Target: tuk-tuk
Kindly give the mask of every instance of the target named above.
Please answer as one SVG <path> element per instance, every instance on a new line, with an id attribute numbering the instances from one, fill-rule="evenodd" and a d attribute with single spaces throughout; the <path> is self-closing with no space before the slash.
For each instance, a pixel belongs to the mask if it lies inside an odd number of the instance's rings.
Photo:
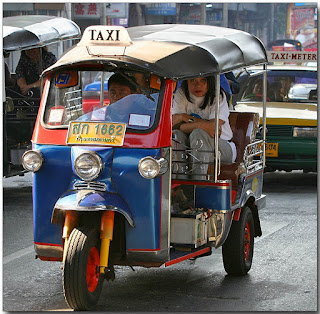
<path id="1" fill-rule="evenodd" d="M 205 177 L 189 176 L 189 168 L 180 164 L 187 164 L 194 151 L 187 147 L 182 154 L 176 139 L 172 137 L 172 102 L 178 81 L 196 77 L 212 75 L 216 77 L 216 95 L 220 89 L 220 74 L 255 64 L 267 64 L 266 50 L 260 40 L 245 32 L 226 28 L 192 25 L 152 25 L 127 28 L 101 25 L 87 27 L 79 43 L 63 55 L 55 64 L 44 71 L 45 85 L 32 140 L 33 149 L 23 154 L 23 164 L 33 175 L 34 241 L 36 255 L 41 261 L 62 261 L 64 295 L 69 306 L 76 310 L 89 310 L 97 304 L 104 280 L 115 280 L 115 266 L 166 267 L 189 259 L 211 255 L 213 248 L 222 247 L 224 268 L 229 275 L 244 275 L 250 270 L 253 256 L 254 238 L 262 234 L 258 211 L 265 206 L 266 198 L 262 191 L 265 162 L 265 129 L 262 130 L 262 139 L 257 140 L 256 135 L 259 131 L 259 117 L 257 113 L 231 112 L 229 119 L 238 153 L 235 163 L 221 164 L 219 151 L 215 150 L 208 164 L 208 172 Z M 133 77 L 137 73 L 143 74 L 145 84 L 138 84 L 139 91 L 110 104 L 107 87 L 109 76 L 116 72 L 134 83 Z M 219 100 L 216 104 L 216 122 L 219 114 Z M 88 89 L 96 84 L 100 79 L 100 88 Z M 214 138 L 218 146 L 218 129 Z"/>
<path id="2" fill-rule="evenodd" d="M 21 162 L 22 155 L 26 150 L 31 148 L 31 139 L 40 103 L 41 89 L 30 89 L 26 95 L 23 95 L 18 87 L 13 73 L 11 82 L 4 82 L 3 89 L 3 176 L 8 177 L 16 175 L 22 175 L 26 172 L 23 168 Z M 17 62 L 16 57 L 19 57 L 19 52 L 34 48 L 50 46 L 56 57 L 62 54 L 63 46 L 68 41 L 80 38 L 81 33 L 79 27 L 72 21 L 65 18 L 52 16 L 34 15 L 28 15 L 26 16 L 15 16 L 3 18 L 3 53 L 4 57 L 8 57 L 13 66 Z M 11 72 L 3 62 L 3 73 L 6 69 L 10 75 Z M 44 70 L 43 64 L 39 64 L 40 69 Z M 40 61 L 42 57 L 40 54 Z"/>

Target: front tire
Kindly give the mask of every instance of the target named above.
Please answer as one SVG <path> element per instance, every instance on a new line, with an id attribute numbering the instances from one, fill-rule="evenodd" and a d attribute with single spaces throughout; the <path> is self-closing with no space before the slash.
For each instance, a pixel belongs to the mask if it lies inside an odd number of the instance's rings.
<path id="1" fill-rule="evenodd" d="M 101 292 L 103 281 L 103 277 L 99 271 L 99 261 L 100 243 L 99 230 L 88 227 L 80 227 L 78 228 L 74 228 L 70 236 L 68 243 L 66 257 L 64 264 L 63 277 L 63 283 L 65 299 L 69 306 L 75 310 L 91 310 L 97 303 Z"/>
<path id="2" fill-rule="evenodd" d="M 239 221 L 233 221 L 231 227 L 229 234 L 225 242 L 222 247 L 223 260 L 225 271 L 230 275 L 238 276 L 240 275 L 244 275 L 250 270 L 252 263 L 253 254 L 254 246 L 254 222 L 253 218 L 252 213 L 249 207 L 245 206 L 241 212 Z"/>

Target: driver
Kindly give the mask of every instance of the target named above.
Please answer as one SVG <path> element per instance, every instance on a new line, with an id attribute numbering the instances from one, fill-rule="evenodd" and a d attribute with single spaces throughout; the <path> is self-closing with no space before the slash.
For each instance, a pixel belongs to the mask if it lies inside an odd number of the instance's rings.
<path id="1" fill-rule="evenodd" d="M 108 92 L 109 94 L 110 104 L 112 104 L 117 101 L 128 95 L 137 93 L 137 90 L 135 85 L 128 79 L 122 75 L 118 73 L 115 73 L 109 78 L 108 83 Z M 133 76 L 130 80 L 134 80 Z"/>

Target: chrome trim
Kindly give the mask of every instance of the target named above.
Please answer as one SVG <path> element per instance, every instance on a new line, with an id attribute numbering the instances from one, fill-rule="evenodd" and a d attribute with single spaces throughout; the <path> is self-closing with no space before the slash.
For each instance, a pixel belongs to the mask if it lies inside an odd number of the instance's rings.
<path id="1" fill-rule="evenodd" d="M 247 174 L 249 174 L 263 168 L 263 164 L 264 148 L 263 150 L 264 145 L 264 141 L 263 140 L 259 140 L 249 144 L 245 147 L 243 161 L 244 159 L 244 166 Z M 253 157 L 258 157 L 258 159 L 254 160 Z"/>
<path id="2" fill-rule="evenodd" d="M 262 194 L 260 197 L 255 200 L 255 205 L 257 206 L 257 210 L 259 210 L 265 207 L 266 207 L 266 195 Z"/>
<path id="3" fill-rule="evenodd" d="M 230 211 L 226 213 L 222 211 L 216 210 L 211 210 L 210 213 L 212 214 L 207 220 L 207 229 L 208 241 L 209 245 L 215 248 L 217 248 L 223 244 L 227 238 L 231 227 L 234 211 Z"/>
<path id="4" fill-rule="evenodd" d="M 80 212 L 87 212 L 100 211 L 104 211 L 109 210 L 118 212 L 124 216 L 131 227 L 135 227 L 135 224 L 131 217 L 124 211 L 117 207 L 112 205 L 107 205 L 89 206 L 83 207 L 85 206 L 69 205 L 63 206 L 59 205 L 55 205 L 54 210 L 54 211 L 59 210 L 68 211 L 72 210 Z"/>
<path id="5" fill-rule="evenodd" d="M 163 156 L 153 156 L 155 157 L 149 156 L 145 156 L 147 157 L 143 157 L 139 162 L 138 166 L 138 170 L 141 176 L 147 179 L 152 179 L 156 177 L 160 176 L 166 173 L 168 169 L 168 161 L 167 159 L 162 157 Z M 157 166 L 157 173 L 154 177 L 150 177 L 150 178 L 144 176 L 144 175 L 141 171 L 141 165 L 145 160 L 149 160 L 147 159 L 154 161 L 156 166 Z"/>
<path id="6" fill-rule="evenodd" d="M 84 181 L 88 181 L 89 182 L 95 179 L 99 176 L 103 169 L 103 162 L 101 156 L 97 153 L 93 151 L 88 150 L 84 150 L 84 151 L 79 152 L 79 154 L 75 157 L 73 165 L 74 165 L 74 170 L 75 174 L 79 177 Z M 93 176 L 86 180 L 80 173 L 79 174 L 77 162 L 79 158 L 86 154 L 91 155 L 97 162 L 99 167 L 99 171 Z"/>
<path id="7" fill-rule="evenodd" d="M 44 161 L 44 157 L 43 153 L 39 150 L 32 149 L 30 150 L 26 150 L 23 154 L 21 158 L 21 162 L 24 169 L 29 172 L 37 172 L 43 165 Z M 33 171 L 26 168 L 25 163 L 24 157 L 28 154 L 30 153 L 31 152 L 38 154 L 40 158 L 41 163 L 38 169 Z"/>
<path id="8" fill-rule="evenodd" d="M 106 191 L 107 189 L 107 187 L 105 183 L 101 182 L 91 181 L 87 182 L 83 181 L 76 181 L 73 186 L 73 189 L 76 190 L 83 190 L 81 189 L 89 190 Z"/>

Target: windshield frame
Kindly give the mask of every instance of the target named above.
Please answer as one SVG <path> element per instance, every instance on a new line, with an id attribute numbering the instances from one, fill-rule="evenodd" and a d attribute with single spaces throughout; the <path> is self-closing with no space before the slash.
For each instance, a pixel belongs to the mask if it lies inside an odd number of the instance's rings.
<path id="1" fill-rule="evenodd" d="M 72 120 L 67 123 L 69 124 L 59 125 L 51 125 L 45 122 L 45 115 L 48 104 L 50 91 L 52 86 L 52 83 L 55 78 L 56 74 L 62 71 L 85 71 L 108 72 L 106 68 L 99 67 L 92 65 L 84 67 L 77 67 L 76 69 L 72 67 L 65 67 L 57 69 L 49 74 L 46 78 L 45 83 L 44 94 L 42 99 L 42 103 L 40 115 L 40 122 L 42 126 L 46 129 L 51 130 L 68 130 L 71 122 L 77 120 Z M 165 92 L 166 84 L 164 78 L 160 78 L 161 82 L 160 89 L 156 91 L 159 95 L 157 103 L 157 108 L 155 113 L 154 120 L 152 126 L 146 129 L 135 129 L 131 127 L 126 123 L 126 133 L 131 133 L 144 134 L 153 132 L 158 126 L 160 119 L 163 103 Z M 143 95 L 148 98 L 147 96 L 142 93 L 141 95 Z M 134 72 L 133 70 L 130 71 Z"/>

